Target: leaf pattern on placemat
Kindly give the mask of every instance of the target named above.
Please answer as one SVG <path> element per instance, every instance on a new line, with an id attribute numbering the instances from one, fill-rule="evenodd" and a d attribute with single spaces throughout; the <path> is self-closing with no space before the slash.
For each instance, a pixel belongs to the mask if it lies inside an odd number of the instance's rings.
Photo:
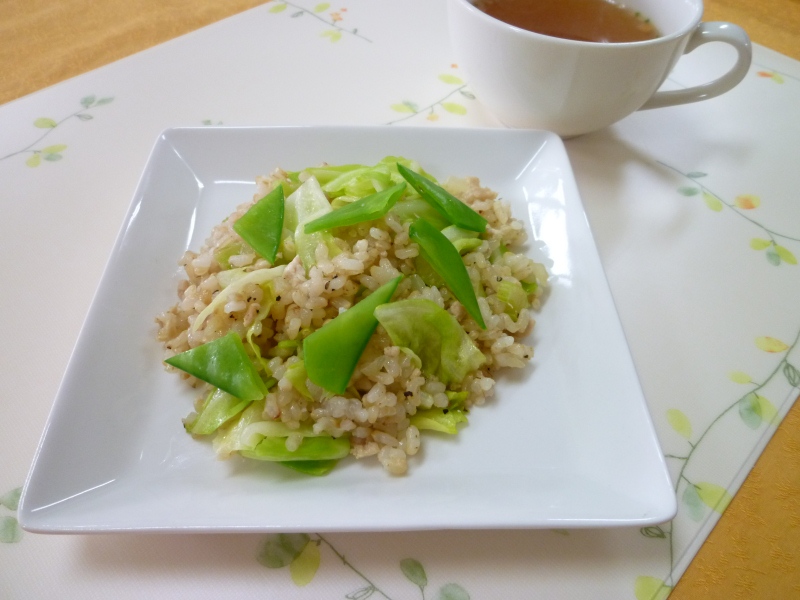
<path id="1" fill-rule="evenodd" d="M 362 580 L 363 585 L 345 595 L 345 600 L 365 600 L 377 593 L 386 600 L 394 600 L 366 574 L 354 565 L 325 537 L 320 534 L 294 533 L 296 534 L 276 534 L 267 536 L 257 557 L 259 563 L 271 569 L 289 567 L 291 579 L 300 588 L 312 582 L 321 564 L 322 558 L 320 548 L 323 544 L 343 565 Z M 414 558 L 404 558 L 399 561 L 400 571 L 406 579 L 418 588 L 422 599 L 426 598 L 425 591 L 429 583 L 427 573 L 420 561 Z M 435 600 L 470 600 L 470 595 L 461 585 L 452 582 L 444 585 L 438 590 Z"/>
<path id="2" fill-rule="evenodd" d="M 40 148 L 36 147 L 54 131 L 68 121 L 74 119 L 81 121 L 88 121 L 94 118 L 89 110 L 111 103 L 114 97 L 105 97 L 98 99 L 93 94 L 80 99 L 80 104 L 82 108 L 57 121 L 49 117 L 40 117 L 34 120 L 32 124 L 36 128 L 46 131 L 30 144 L 19 150 L 0 157 L 0 161 L 19 155 L 28 155 L 24 163 L 29 167 L 34 168 L 46 162 L 57 162 L 63 158 L 63 151 L 69 147 L 65 144 L 55 144 Z"/>
<path id="3" fill-rule="evenodd" d="M 711 430 L 720 425 L 728 414 L 735 413 L 743 425 L 752 430 L 758 430 L 764 425 L 777 425 L 779 418 L 778 408 L 765 396 L 765 389 L 772 381 L 780 381 L 782 376 L 792 389 L 800 389 L 800 371 L 791 360 L 792 353 L 800 344 L 800 331 L 791 344 L 773 336 L 765 335 L 754 339 L 754 345 L 758 350 L 780 357 L 776 366 L 763 381 L 757 381 L 749 374 L 741 370 L 733 370 L 727 377 L 736 384 L 745 385 L 750 388 L 713 418 L 709 424 L 696 436 L 689 417 L 681 409 L 673 408 L 667 410 L 665 416 L 670 427 L 685 441 L 688 448 L 683 455 L 666 454 L 666 458 L 678 461 L 680 467 L 674 487 L 679 499 L 678 517 L 685 515 L 690 520 L 697 523 L 703 522 L 711 510 L 721 515 L 733 499 L 731 493 L 724 487 L 712 481 L 694 480 L 687 474 L 687 469 Z M 662 526 L 640 528 L 640 534 L 648 538 L 663 539 L 668 543 L 669 567 L 667 582 L 650 576 L 640 576 L 634 584 L 637 600 L 648 600 L 666 598 L 674 584 L 675 559 L 674 520 Z"/>
<path id="4" fill-rule="evenodd" d="M 0 514 L 0 543 L 18 543 L 22 538 L 23 533 L 15 515 Z M 22 488 L 18 487 L 11 490 L 0 496 L 0 506 L 9 511 L 16 513 L 19 504 Z"/>
<path id="5" fill-rule="evenodd" d="M 439 109 L 456 116 L 463 116 L 468 114 L 468 109 L 463 102 L 475 101 L 475 95 L 467 88 L 467 84 L 459 77 L 452 73 L 442 73 L 436 78 L 442 83 L 454 88 L 446 91 L 444 95 L 436 100 L 423 106 L 414 101 L 406 99 L 389 106 L 393 111 L 406 114 L 402 117 L 389 121 L 386 125 L 391 125 L 414 118 L 420 115 L 425 115 L 426 120 L 432 122 L 440 121 L 441 116 Z M 458 65 L 452 64 L 450 69 L 457 69 Z"/>
<path id="6" fill-rule="evenodd" d="M 672 590 L 671 586 L 666 585 L 664 581 L 653 577 L 645 576 L 641 576 L 636 579 L 634 589 L 634 593 L 637 600 L 666 600 Z"/>
<path id="7" fill-rule="evenodd" d="M 300 19 L 306 17 L 317 23 L 321 23 L 329 27 L 320 33 L 320 37 L 324 38 L 333 43 L 340 41 L 344 35 L 355 37 L 372 44 L 372 40 L 361 34 L 357 28 L 347 28 L 339 24 L 344 21 L 348 9 L 344 7 L 331 11 L 331 4 L 327 2 L 318 3 L 309 8 L 298 3 L 285 0 L 267 0 L 266 4 L 271 4 L 267 12 L 274 14 L 288 14 L 290 19 Z"/>
<path id="8" fill-rule="evenodd" d="M 768 227 L 760 222 L 754 217 L 745 213 L 756 210 L 761 206 L 762 200 L 758 195 L 748 193 L 737 195 L 731 203 L 713 192 L 699 180 L 708 177 L 707 173 L 699 171 L 684 172 L 664 162 L 658 161 L 661 165 L 686 179 L 689 184 L 678 186 L 677 192 L 686 197 L 692 197 L 699 196 L 710 210 L 720 213 L 727 208 L 761 230 L 765 237 L 753 237 L 749 242 L 750 248 L 756 251 L 763 251 L 767 262 L 775 267 L 784 264 L 793 266 L 797 264 L 797 259 L 794 253 L 785 246 L 785 242 L 800 243 L 800 235 L 783 233 Z"/>

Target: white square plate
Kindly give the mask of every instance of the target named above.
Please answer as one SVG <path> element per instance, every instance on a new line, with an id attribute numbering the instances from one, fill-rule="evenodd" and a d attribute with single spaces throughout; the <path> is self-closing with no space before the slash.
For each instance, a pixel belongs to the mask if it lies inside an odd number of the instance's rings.
<path id="1" fill-rule="evenodd" d="M 541 131 L 375 127 L 259 127 L 169 129 L 159 137 L 138 187 L 58 393 L 24 491 L 19 516 L 25 530 L 43 532 L 158 531 L 362 531 L 467 528 L 587 527 L 652 524 L 670 519 L 676 511 L 675 496 L 561 139 Z M 525 221 L 530 237 L 527 253 L 548 265 L 552 285 L 529 341 L 536 347 L 532 366 L 521 373 L 502 373 L 494 400 L 471 412 L 470 423 L 456 436 L 425 435 L 422 453 L 411 459 L 407 477 L 389 477 L 376 461 L 347 459 L 325 478 L 302 476 L 275 464 L 216 459 L 209 444 L 191 439 L 180 421 L 191 409 L 195 393 L 162 369 L 154 316 L 176 301 L 177 260 L 187 248 L 197 249 L 215 224 L 255 192 L 254 178 L 279 166 L 290 171 L 321 163 L 375 163 L 388 154 L 414 158 L 436 177 L 475 175 L 512 204 L 513 215 Z"/>

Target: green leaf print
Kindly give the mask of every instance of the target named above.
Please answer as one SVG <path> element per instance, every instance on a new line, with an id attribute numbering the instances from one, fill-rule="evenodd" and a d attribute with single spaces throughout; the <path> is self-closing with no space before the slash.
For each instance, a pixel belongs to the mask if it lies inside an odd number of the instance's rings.
<path id="1" fill-rule="evenodd" d="M 677 409 L 669 409 L 667 412 L 667 419 L 671 427 L 678 433 L 687 440 L 691 438 L 692 432 L 691 424 L 687 416 L 681 411 Z"/>
<path id="2" fill-rule="evenodd" d="M 459 85 L 464 83 L 463 80 L 456 76 L 451 74 L 439 74 L 439 80 L 445 83 L 453 85 Z"/>
<path id="3" fill-rule="evenodd" d="M 462 105 L 457 103 L 449 102 L 444 102 L 440 104 L 445 110 L 453 114 L 460 115 L 464 115 L 467 113 L 467 109 Z"/>
<path id="4" fill-rule="evenodd" d="M 658 538 L 663 539 L 667 537 L 666 533 L 660 526 L 656 525 L 657 526 L 652 526 L 644 527 L 640 529 L 640 533 L 644 536 L 650 538 Z"/>
<path id="5" fill-rule="evenodd" d="M 778 412 L 773 403 L 766 398 L 760 395 L 757 395 L 757 399 L 760 407 L 761 416 L 764 421 L 770 424 L 777 424 L 778 420 Z"/>
<path id="6" fill-rule="evenodd" d="M 776 251 L 774 247 L 770 247 L 766 252 L 766 257 L 768 262 L 774 266 L 779 266 L 781 262 L 781 257 Z"/>
<path id="7" fill-rule="evenodd" d="M 722 487 L 715 484 L 704 482 L 696 484 L 697 493 L 702 502 L 707 506 L 720 514 L 722 514 L 732 500 L 732 496 Z"/>
<path id="8" fill-rule="evenodd" d="M 782 353 L 789 349 L 788 344 L 776 338 L 768 336 L 763 336 L 756 338 L 755 343 L 758 348 L 766 352 L 773 353 Z"/>
<path id="9" fill-rule="evenodd" d="M 755 250 L 764 250 L 771 246 L 772 244 L 771 240 L 760 238 L 752 238 L 750 241 L 750 247 Z"/>
<path id="10" fill-rule="evenodd" d="M 712 211 L 719 212 L 723 210 L 724 206 L 721 200 L 712 194 L 707 192 L 703 192 L 702 196 L 705 203 Z"/>
<path id="11" fill-rule="evenodd" d="M 664 581 L 650 576 L 638 576 L 635 582 L 634 589 L 634 593 L 637 600 L 666 600 L 672 589 L 671 587 L 666 585 Z"/>
<path id="12" fill-rule="evenodd" d="M 306 585 L 312 581 L 320 565 L 320 552 L 318 543 L 307 543 L 305 547 L 290 564 L 290 573 L 293 581 L 297 586 L 302 587 Z"/>
<path id="13" fill-rule="evenodd" d="M 674 488 L 680 499 L 679 517 L 685 516 L 699 524 L 709 517 L 709 509 L 722 514 L 732 500 L 732 496 L 725 487 L 709 482 L 692 482 L 685 474 L 696 452 L 713 427 L 722 421 L 722 417 L 738 410 L 741 419 L 754 430 L 764 423 L 776 424 L 779 420 L 778 410 L 772 402 L 757 392 L 766 388 L 776 377 L 780 379 L 781 375 L 795 388 L 800 387 L 800 370 L 788 360 L 793 351 L 800 346 L 800 331 L 789 344 L 773 336 L 759 336 L 754 339 L 755 346 L 763 352 L 775 354 L 776 366 L 765 380 L 755 380 L 745 371 L 732 371 L 728 376 L 732 382 L 751 386 L 751 390 L 732 402 L 714 418 L 699 434 L 695 434 L 697 441 L 689 444 L 690 448 L 686 456 L 665 455 L 671 459 L 681 461 L 682 465 L 675 480 Z M 670 566 L 667 578 L 663 581 L 652 577 L 637 577 L 635 585 L 635 597 L 640 600 L 663 599 L 667 597 L 676 578 L 676 555 L 674 523 L 670 523 L 667 527 L 649 527 L 640 529 L 640 533 L 647 538 L 665 537 L 669 542 L 668 547 Z M 667 417 L 674 429 L 681 430 L 684 426 L 682 414 L 676 411 Z M 765 229 L 767 235 L 775 234 Z M 731 207 L 734 213 L 738 209 Z M 773 244 L 767 240 L 766 245 Z"/>
<path id="14" fill-rule="evenodd" d="M 693 187 L 680 187 L 677 191 L 681 194 L 688 197 L 694 196 L 700 194 L 700 189 Z"/>
<path id="15" fill-rule="evenodd" d="M 85 111 L 93 108 L 111 103 L 114 99 L 113 97 L 106 97 L 96 100 L 95 95 L 89 95 L 80 99 L 81 108 L 57 121 L 48 117 L 41 117 L 33 121 L 34 127 L 44 130 L 37 139 L 20 149 L 0 157 L 0 162 L 15 156 L 26 155 L 25 164 L 29 167 L 34 168 L 40 166 L 43 160 L 50 162 L 60 161 L 63 157 L 62 152 L 68 147 L 64 144 L 55 144 L 39 149 L 38 145 L 56 129 L 62 127 L 66 122 L 74 117 L 82 121 L 92 120 L 93 116 Z"/>
<path id="16" fill-rule="evenodd" d="M 795 367 L 791 364 L 787 362 L 783 368 L 783 373 L 789 382 L 792 387 L 800 387 L 800 371 Z"/>
<path id="17" fill-rule="evenodd" d="M 762 421 L 761 407 L 756 394 L 751 392 L 742 398 L 738 404 L 738 411 L 741 418 L 746 425 L 752 429 L 756 429 L 761 425 Z"/>
<path id="18" fill-rule="evenodd" d="M 437 600 L 470 600 L 470 596 L 463 587 L 455 583 L 448 583 L 441 588 L 438 593 Z"/>
<path id="19" fill-rule="evenodd" d="M 404 103 L 395 104 L 391 105 L 392 110 L 397 112 L 412 113 L 418 112 L 414 108 L 412 104 L 404 102 Z"/>
<path id="20" fill-rule="evenodd" d="M 335 30 L 327 30 L 321 33 L 321 37 L 325 37 L 329 38 L 331 42 L 335 42 L 339 41 L 342 37 L 342 33 L 340 31 L 333 29 Z"/>
<path id="21" fill-rule="evenodd" d="M 297 534 L 281 534 L 273 535 L 268 537 L 260 554 L 257 559 L 259 563 L 269 568 L 282 568 L 292 563 L 301 553 L 309 543 L 310 539 L 309 535 L 302 533 Z"/>
<path id="22" fill-rule="evenodd" d="M 795 265 L 797 264 L 797 258 L 786 248 L 782 246 L 775 244 L 775 252 L 780 258 L 784 262 L 788 264 Z"/>
<path id="23" fill-rule="evenodd" d="M 18 509 L 19 500 L 21 495 L 22 490 L 21 486 L 8 492 L 2 496 L 0 496 L 0 505 L 4 506 L 10 510 L 15 511 Z"/>
<path id="24" fill-rule="evenodd" d="M 692 484 L 688 484 L 682 495 L 682 501 L 686 507 L 690 518 L 694 521 L 698 522 L 702 520 L 705 514 L 704 504 L 699 496 L 697 488 Z"/>
<path id="25" fill-rule="evenodd" d="M 735 197 L 732 202 L 726 202 L 700 181 L 708 174 L 698 171 L 685 172 L 662 161 L 656 161 L 662 166 L 684 178 L 686 185 L 677 188 L 678 193 L 687 196 L 693 196 L 701 194 L 704 202 L 711 211 L 720 212 L 729 207 L 732 213 L 744 219 L 762 231 L 763 236 L 750 238 L 750 247 L 757 251 L 765 251 L 765 258 L 772 266 L 778 266 L 782 264 L 797 265 L 797 256 L 788 248 L 778 243 L 779 238 L 793 242 L 800 242 L 800 238 L 795 234 L 785 233 L 774 230 L 761 223 L 756 219 L 744 213 L 753 211 L 761 206 L 761 199 L 758 195 L 751 193 L 740 194 Z"/>
<path id="26" fill-rule="evenodd" d="M 19 526 L 17 519 L 11 516 L 0 517 L 0 543 L 16 543 L 20 541 L 22 537 L 22 530 Z"/>
<path id="27" fill-rule="evenodd" d="M 325 11 L 330 7 L 330 3 L 320 3 L 315 6 L 313 10 L 316 13 L 320 13 Z"/>
<path id="28" fill-rule="evenodd" d="M 741 371 L 734 371 L 729 374 L 729 379 L 735 383 L 742 384 L 747 384 L 752 382 L 752 378 L 748 374 Z"/>
<path id="29" fill-rule="evenodd" d="M 428 582 L 426 573 L 420 562 L 411 558 L 407 558 L 400 561 L 400 568 L 406 578 L 419 587 L 421 591 L 427 586 Z"/>
<path id="30" fill-rule="evenodd" d="M 287 5 L 288 4 L 282 3 L 272 6 L 269 10 L 270 13 L 278 13 L 282 12 L 287 9 Z"/>
<path id="31" fill-rule="evenodd" d="M 34 125 L 35 127 L 44 129 L 57 127 L 57 122 L 50 118 L 46 118 L 42 117 L 35 120 Z"/>
<path id="32" fill-rule="evenodd" d="M 759 399 L 761 403 L 762 417 L 765 421 L 772 425 L 779 425 L 780 419 L 777 409 L 771 401 L 759 395 Z"/>
<path id="33" fill-rule="evenodd" d="M 44 148 L 40 151 L 44 154 L 53 154 L 60 153 L 68 147 L 63 144 L 58 144 L 56 145 L 52 145 Z"/>
<path id="34" fill-rule="evenodd" d="M 752 429 L 756 429 L 764 422 L 774 424 L 777 422 L 778 414 L 776 407 L 766 398 L 760 395 L 754 393 L 750 393 L 740 400 L 738 408 L 740 416 L 747 426 Z"/>
<path id="35" fill-rule="evenodd" d="M 374 594 L 376 590 L 375 586 L 371 585 L 367 585 L 353 592 L 346 595 L 345 598 L 348 600 L 365 600 Z"/>

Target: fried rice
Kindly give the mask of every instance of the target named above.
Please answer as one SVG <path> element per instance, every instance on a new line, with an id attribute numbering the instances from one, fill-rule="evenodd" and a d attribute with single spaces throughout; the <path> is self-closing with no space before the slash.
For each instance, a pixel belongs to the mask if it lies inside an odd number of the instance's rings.
<path id="1" fill-rule="evenodd" d="M 355 458 L 375 457 L 390 474 L 404 474 L 408 468 L 408 457 L 418 454 L 422 435 L 411 419 L 420 410 L 451 407 L 453 398 L 458 396 L 460 408 L 468 412 L 493 397 L 497 375 L 505 368 L 524 369 L 533 355 L 533 348 L 522 341 L 534 327 L 534 315 L 548 282 L 545 268 L 519 251 L 527 239 L 523 223 L 512 216 L 510 206 L 474 177 L 449 179 L 441 185 L 488 221 L 480 246 L 462 256 L 474 288 L 484 290 L 477 298 L 486 329 L 480 327 L 446 286 L 427 283 L 417 271 L 419 248 L 409 237 L 409 224 L 390 211 L 384 218 L 333 230 L 336 254 L 323 242 L 315 248 L 315 264 L 307 270 L 297 256 L 287 261 L 294 249 L 289 237 L 275 262 L 287 264 L 281 276 L 273 281 L 269 301 L 264 286 L 253 283 L 231 294 L 196 327 L 192 325 L 226 285 L 226 272 L 233 268 L 249 272 L 273 266 L 254 252 L 233 229 L 233 225 L 257 201 L 290 176 L 279 168 L 270 175 L 258 178 L 253 200 L 241 205 L 212 231 L 199 251 L 187 251 L 178 261 L 186 276 L 178 283 L 178 302 L 156 317 L 158 338 L 168 358 L 234 332 L 254 343 L 266 363 L 265 374 L 277 380 L 263 401 L 262 419 L 281 422 L 294 431 L 310 425 L 315 433 L 350 437 L 350 452 Z M 424 375 L 413 354 L 394 344 L 380 324 L 365 348 L 345 394 L 332 394 L 307 379 L 302 392 L 287 374 L 292 365 L 302 360 L 302 339 L 354 305 L 360 298 L 400 275 L 404 275 L 393 299 L 425 298 L 451 313 L 485 357 L 483 364 L 460 382 L 447 386 L 433 375 Z M 531 291 L 528 306 L 512 312 L 499 293 L 503 281 L 524 282 Z M 166 365 L 202 393 L 197 403 L 198 411 L 211 385 Z M 299 432 L 286 437 L 287 450 L 295 449 L 304 438 Z M 231 447 L 216 448 L 223 459 L 231 453 Z M 301 171 L 300 181 L 309 175 Z"/>

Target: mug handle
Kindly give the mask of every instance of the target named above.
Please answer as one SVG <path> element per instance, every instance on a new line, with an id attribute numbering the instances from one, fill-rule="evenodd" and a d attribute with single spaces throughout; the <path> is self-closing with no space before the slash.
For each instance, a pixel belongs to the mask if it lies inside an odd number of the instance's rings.
<path id="1" fill-rule="evenodd" d="M 685 55 L 703 44 L 711 42 L 722 42 L 727 43 L 734 47 L 737 52 L 737 61 L 727 73 L 715 80 L 708 83 L 680 90 L 657 92 L 638 110 L 644 110 L 694 102 L 709 99 L 720 95 L 732 89 L 746 76 L 752 61 L 752 49 L 749 37 L 741 27 L 727 22 L 701 22 L 691 36 L 684 50 Z"/>

